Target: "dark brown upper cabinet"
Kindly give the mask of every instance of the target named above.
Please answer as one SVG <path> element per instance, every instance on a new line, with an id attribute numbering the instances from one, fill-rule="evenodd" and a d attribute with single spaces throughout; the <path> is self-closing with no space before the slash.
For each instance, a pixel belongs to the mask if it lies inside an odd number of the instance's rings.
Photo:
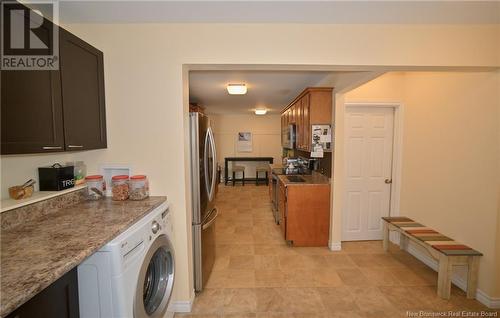
<path id="1" fill-rule="evenodd" d="M 63 108 L 64 112 L 64 137 L 66 150 L 84 150 L 106 148 L 107 144 L 106 131 L 104 88 L 103 53 L 89 44 L 64 29 L 60 29 L 60 57 Z"/>
<path id="2" fill-rule="evenodd" d="M 60 71 L 9 71 L 1 70 L 1 153 L 6 154 L 15 154 L 60 151 L 64 150 L 63 115 L 61 95 Z M 47 20 L 37 30 L 37 37 L 43 38 L 46 44 L 49 40 L 49 35 L 52 30 L 52 23 Z"/>
<path id="3" fill-rule="evenodd" d="M 59 71 L 1 71 L 1 154 L 19 154 L 64 151 L 63 113 L 61 99 L 61 85 Z"/>
<path id="4" fill-rule="evenodd" d="M 1 71 L 1 154 L 22 154 L 107 148 L 104 88 L 103 53 L 81 39 L 59 27 L 60 71 Z"/>

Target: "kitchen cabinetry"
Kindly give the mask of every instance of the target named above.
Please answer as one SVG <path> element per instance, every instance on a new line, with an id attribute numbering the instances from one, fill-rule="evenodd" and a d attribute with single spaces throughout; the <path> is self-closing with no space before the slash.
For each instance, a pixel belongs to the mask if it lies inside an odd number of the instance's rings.
<path id="1" fill-rule="evenodd" d="M 66 150 L 83 150 L 105 148 L 107 144 L 105 111 L 104 88 L 103 53 L 89 44 L 64 29 L 60 29 L 61 78 L 64 115 L 64 137 Z"/>
<path id="2" fill-rule="evenodd" d="M 333 88 L 307 88 L 286 107 L 282 110 L 282 128 L 291 122 L 289 120 L 289 114 L 291 110 L 294 115 L 292 117 L 296 126 L 296 147 L 297 149 L 310 152 L 312 143 L 311 138 L 311 125 L 316 124 L 332 124 L 332 111 L 333 107 L 332 102 L 332 94 Z"/>
<path id="3" fill-rule="evenodd" d="M 1 78 L 2 87 L 1 94 L 1 154 L 13 154 L 60 151 L 64 150 L 63 112 L 62 107 L 60 75 L 59 71 L 36 71 L 1 71 Z"/>
<path id="4" fill-rule="evenodd" d="M 284 238 L 295 246 L 328 246 L 330 222 L 330 184 L 286 185 L 280 180 L 279 184 L 280 192 L 278 207 L 280 216 L 280 225 Z"/>
<path id="5" fill-rule="evenodd" d="M 103 53 L 62 28 L 59 28 L 60 64 L 60 71 L 21 71 L 9 70 L 1 72 L 1 81 L 2 85 L 1 96 L 1 154 L 20 154 L 107 148 L 104 92 Z"/>
<path id="6" fill-rule="evenodd" d="M 40 317 L 63 318 L 79 318 L 79 312 L 78 286 L 77 273 L 77 269 L 74 268 L 55 282 L 43 290 L 23 305 L 7 316 L 6 318 L 25 318 Z"/>

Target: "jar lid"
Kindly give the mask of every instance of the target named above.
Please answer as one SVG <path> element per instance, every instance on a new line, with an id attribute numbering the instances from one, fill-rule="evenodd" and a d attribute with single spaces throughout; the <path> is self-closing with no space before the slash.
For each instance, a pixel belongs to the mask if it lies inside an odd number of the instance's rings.
<path id="1" fill-rule="evenodd" d="M 131 176 L 130 179 L 133 180 L 141 180 L 146 179 L 146 175 L 133 175 L 135 176 Z"/>
<path id="2" fill-rule="evenodd" d="M 113 180 L 128 180 L 129 178 L 129 176 L 127 175 L 115 175 L 117 176 L 113 176 L 112 179 Z"/>
<path id="3" fill-rule="evenodd" d="M 85 180 L 96 180 L 103 179 L 103 176 L 101 175 L 93 175 L 85 177 Z"/>

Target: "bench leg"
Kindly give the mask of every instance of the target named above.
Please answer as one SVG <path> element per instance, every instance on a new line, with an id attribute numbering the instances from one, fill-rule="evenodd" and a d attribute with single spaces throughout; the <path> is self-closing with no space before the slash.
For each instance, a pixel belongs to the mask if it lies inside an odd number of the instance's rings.
<path id="1" fill-rule="evenodd" d="M 383 248 L 387 253 L 389 246 L 389 231 L 388 227 L 387 222 L 383 221 Z"/>
<path id="2" fill-rule="evenodd" d="M 476 294 L 477 286 L 478 271 L 479 263 L 479 257 L 477 256 L 469 256 L 468 259 L 468 264 L 467 285 L 467 298 L 472 299 L 474 299 Z"/>
<path id="3" fill-rule="evenodd" d="M 407 249 L 408 239 L 403 233 L 400 233 L 400 250 L 405 250 Z"/>
<path id="4" fill-rule="evenodd" d="M 451 286 L 452 264 L 447 256 L 443 255 L 439 258 L 438 282 L 437 292 L 438 296 L 444 299 L 449 299 L 450 297 Z"/>

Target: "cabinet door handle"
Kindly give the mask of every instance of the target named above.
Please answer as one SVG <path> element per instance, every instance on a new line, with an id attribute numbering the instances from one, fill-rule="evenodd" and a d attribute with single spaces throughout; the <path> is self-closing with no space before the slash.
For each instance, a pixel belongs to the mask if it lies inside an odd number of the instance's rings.
<path id="1" fill-rule="evenodd" d="M 83 145 L 68 145 L 68 148 L 83 148 Z"/>
<path id="2" fill-rule="evenodd" d="M 43 146 L 42 149 L 45 150 L 55 150 L 62 149 L 62 147 L 60 146 Z"/>

